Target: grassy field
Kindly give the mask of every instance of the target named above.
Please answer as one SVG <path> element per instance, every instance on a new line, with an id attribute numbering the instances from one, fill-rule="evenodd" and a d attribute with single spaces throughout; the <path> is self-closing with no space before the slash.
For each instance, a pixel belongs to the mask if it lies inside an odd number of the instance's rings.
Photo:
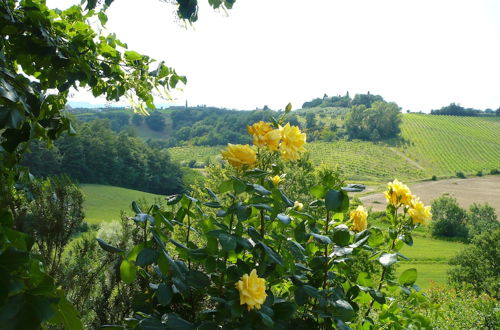
<path id="1" fill-rule="evenodd" d="M 122 210 L 131 213 L 131 202 L 135 200 L 144 199 L 149 203 L 153 203 L 156 198 L 160 198 L 163 196 L 143 192 L 135 190 L 117 187 L 91 184 L 84 184 L 81 187 L 85 197 L 84 205 L 85 217 L 85 221 L 91 224 L 95 224 L 119 219 Z"/>
<path id="2" fill-rule="evenodd" d="M 446 273 L 450 266 L 448 264 L 449 259 L 455 255 L 467 245 L 462 243 L 435 239 L 428 237 L 428 234 L 419 232 L 413 234 L 414 240 L 414 246 L 405 246 L 400 252 L 411 260 L 402 262 L 397 270 L 397 275 L 409 268 L 417 268 L 418 278 L 416 284 L 423 288 L 428 288 L 430 281 L 445 284 L 447 280 Z"/>

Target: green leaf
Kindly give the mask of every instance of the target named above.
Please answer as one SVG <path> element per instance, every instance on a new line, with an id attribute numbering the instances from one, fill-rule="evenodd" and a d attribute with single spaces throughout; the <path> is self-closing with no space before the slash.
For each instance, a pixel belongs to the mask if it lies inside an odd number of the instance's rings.
<path id="1" fill-rule="evenodd" d="M 344 224 L 343 224 L 336 226 L 333 231 L 332 239 L 332 241 L 341 246 L 345 246 L 349 244 L 350 240 L 350 233 L 349 228 Z"/>
<path id="2" fill-rule="evenodd" d="M 278 190 L 280 194 L 281 198 L 287 207 L 292 207 L 294 206 L 294 202 L 289 199 L 282 190 L 281 188 Z"/>
<path id="3" fill-rule="evenodd" d="M 143 213 L 141 209 L 137 203 L 138 202 L 134 201 L 132 203 L 132 207 L 133 211 L 137 214 Z"/>
<path id="4" fill-rule="evenodd" d="M 310 190 L 311 195 L 319 199 L 323 199 L 326 196 L 327 190 L 326 188 L 320 185 L 319 185 L 312 187 Z"/>
<path id="5" fill-rule="evenodd" d="M 157 298 L 158 302 L 161 306 L 165 306 L 169 305 L 172 300 L 173 296 L 173 292 L 171 286 L 164 284 L 166 283 L 162 283 L 158 285 L 157 294 Z"/>
<path id="6" fill-rule="evenodd" d="M 167 205 L 172 205 L 176 204 L 182 199 L 182 195 L 181 194 L 177 194 L 175 195 L 167 196 Z M 142 213 L 140 212 L 135 212 L 138 213 Z"/>
<path id="7" fill-rule="evenodd" d="M 141 250 L 136 259 L 136 265 L 140 267 L 143 267 L 151 264 L 155 262 L 156 262 L 157 258 L 158 258 L 159 254 L 157 251 L 150 248 L 145 248 Z"/>
<path id="8" fill-rule="evenodd" d="M 382 230 L 376 227 L 369 228 L 370 234 L 368 241 L 368 244 L 372 247 L 376 247 L 384 243 L 385 239 Z"/>
<path id="9" fill-rule="evenodd" d="M 329 237 L 322 235 L 314 233 L 311 233 L 311 234 L 316 240 L 318 242 L 322 244 L 331 244 L 331 241 Z"/>
<path id="10" fill-rule="evenodd" d="M 143 55 L 142 55 L 135 51 L 128 50 L 124 52 L 124 56 L 127 61 L 139 61 L 143 59 Z"/>
<path id="11" fill-rule="evenodd" d="M 267 256 L 274 262 L 282 266 L 283 266 L 283 261 L 280 255 L 277 253 L 271 248 L 262 242 L 259 242 L 258 244 L 263 247 L 264 250 Z"/>
<path id="12" fill-rule="evenodd" d="M 167 318 L 167 323 L 166 321 L 167 329 L 186 330 L 193 330 L 196 328 L 191 323 L 185 320 L 178 315 L 174 313 L 170 313 L 166 314 Z"/>
<path id="13" fill-rule="evenodd" d="M 121 262 L 120 269 L 120 274 L 122 281 L 128 284 L 131 284 L 136 278 L 137 271 L 137 267 L 131 262 L 125 259 Z"/>
<path id="14" fill-rule="evenodd" d="M 347 301 L 339 299 L 335 301 L 332 305 L 333 310 L 332 312 L 332 316 L 336 318 L 338 318 L 344 321 L 348 321 L 352 319 L 355 315 L 355 313 L 353 307 Z"/>
<path id="15" fill-rule="evenodd" d="M 237 244 L 237 239 L 233 236 L 224 232 L 223 232 L 218 235 L 218 237 L 219 241 L 223 249 L 227 251 L 230 251 L 235 249 Z"/>
<path id="16" fill-rule="evenodd" d="M 290 224 L 291 220 L 291 218 L 285 214 L 281 213 L 277 215 L 277 219 L 282 222 L 282 223 L 286 225 Z"/>
<path id="17" fill-rule="evenodd" d="M 261 185 L 257 184 L 254 184 L 253 187 L 256 192 L 262 195 L 270 195 L 271 193 L 272 192 L 266 189 Z"/>
<path id="18" fill-rule="evenodd" d="M 397 255 L 396 253 L 392 254 L 384 253 L 380 256 L 379 260 L 380 264 L 385 267 L 388 267 L 397 262 Z"/>
<path id="19" fill-rule="evenodd" d="M 56 307 L 56 315 L 49 321 L 50 323 L 61 324 L 64 326 L 64 329 L 68 329 L 75 330 L 83 329 L 83 325 L 79 317 L 78 312 L 74 306 L 68 301 L 64 295 L 62 294 Z"/>
<path id="20" fill-rule="evenodd" d="M 348 206 L 348 197 L 346 193 L 332 189 L 326 193 L 325 200 L 325 206 L 327 210 L 338 212 L 345 211 L 346 205 L 346 199 L 347 201 L 347 208 Z"/>
<path id="21" fill-rule="evenodd" d="M 224 181 L 220 184 L 218 189 L 220 194 L 230 191 L 233 187 L 233 182 L 230 180 L 226 180 L 228 181 Z"/>
<path id="22" fill-rule="evenodd" d="M 365 272 L 360 272 L 358 275 L 357 279 L 357 283 L 358 283 L 363 286 L 368 287 L 373 287 L 373 281 L 369 273 Z"/>
<path id="23" fill-rule="evenodd" d="M 384 295 L 381 291 L 375 290 L 370 290 L 369 293 L 372 298 L 376 301 L 381 304 L 385 304 L 386 300 Z"/>
<path id="24" fill-rule="evenodd" d="M 124 251 L 107 243 L 101 239 L 100 238 L 96 238 L 97 241 L 100 247 L 104 250 L 108 252 L 115 253 L 119 253 Z"/>
<path id="25" fill-rule="evenodd" d="M 415 268 L 411 268 L 406 270 L 400 275 L 400 276 L 398 280 L 399 283 L 405 286 L 410 286 L 414 284 L 417 279 L 417 271 Z"/>
<path id="26" fill-rule="evenodd" d="M 241 180 L 235 177 L 231 177 L 233 184 L 233 188 L 236 194 L 239 194 L 245 192 L 247 188 L 246 183 Z"/>
<path id="27" fill-rule="evenodd" d="M 271 317 L 268 315 L 259 311 L 259 314 L 263 323 L 266 327 L 273 327 L 274 323 Z"/>

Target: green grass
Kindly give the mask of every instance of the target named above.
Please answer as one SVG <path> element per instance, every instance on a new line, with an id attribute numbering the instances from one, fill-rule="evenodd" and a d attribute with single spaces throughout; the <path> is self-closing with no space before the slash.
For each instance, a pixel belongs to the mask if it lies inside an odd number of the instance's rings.
<path id="1" fill-rule="evenodd" d="M 204 163 L 207 159 L 214 160 L 220 153 L 224 146 L 217 146 L 213 147 L 207 146 L 187 146 L 183 147 L 173 147 L 168 149 L 169 152 L 173 160 L 177 162 L 195 160 L 199 163 Z"/>
<path id="2" fill-rule="evenodd" d="M 421 233 L 414 233 L 414 246 L 406 246 L 402 248 L 401 253 L 411 260 L 401 262 L 396 272 L 397 276 L 405 270 L 409 268 L 416 268 L 418 273 L 418 278 L 416 284 L 423 288 L 428 288 L 431 280 L 441 284 L 446 284 L 447 280 L 447 271 L 449 268 L 448 261 L 467 245 L 463 243 L 443 240 L 431 238 Z"/>
<path id="3" fill-rule="evenodd" d="M 91 184 L 83 184 L 81 188 L 85 196 L 84 207 L 85 217 L 85 221 L 91 224 L 95 224 L 119 219 L 120 217 L 121 210 L 131 213 L 131 209 L 130 206 L 132 201 L 144 198 L 149 203 L 153 203 L 156 198 L 161 198 L 162 196 L 124 188 L 110 186 Z"/>

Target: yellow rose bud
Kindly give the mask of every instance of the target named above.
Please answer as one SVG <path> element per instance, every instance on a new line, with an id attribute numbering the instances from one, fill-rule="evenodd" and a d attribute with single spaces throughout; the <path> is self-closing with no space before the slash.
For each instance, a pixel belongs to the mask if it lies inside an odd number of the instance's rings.
<path id="1" fill-rule="evenodd" d="M 306 134 L 300 131 L 299 127 L 295 126 L 291 126 L 288 122 L 284 127 L 280 127 L 282 141 L 279 148 L 283 159 L 286 160 L 296 160 L 300 158 L 300 153 L 305 151 L 304 145 L 306 142 Z"/>
<path id="2" fill-rule="evenodd" d="M 265 289 L 266 282 L 264 278 L 259 278 L 255 269 L 253 269 L 250 274 L 251 275 L 246 274 L 242 276 L 240 280 L 234 285 L 239 292 L 240 296 L 240 305 L 247 304 L 247 310 L 249 311 L 254 308 L 260 309 L 262 304 L 264 303 L 267 296 Z"/>
<path id="3" fill-rule="evenodd" d="M 420 223 L 423 225 L 425 225 L 430 221 L 432 217 L 431 208 L 430 206 L 424 206 L 424 203 L 422 202 L 417 198 L 413 200 L 412 199 L 411 207 L 408 212 L 408 213 L 412 219 L 413 224 Z"/>
<path id="4" fill-rule="evenodd" d="M 293 208 L 298 211 L 301 211 L 303 208 L 303 204 L 297 201 L 295 201 L 294 204 Z"/>
<path id="5" fill-rule="evenodd" d="M 352 222 L 352 230 L 359 232 L 364 231 L 367 227 L 367 219 L 368 213 L 367 213 L 362 205 L 359 205 L 356 210 L 352 210 L 350 213 L 350 219 Z"/>
<path id="6" fill-rule="evenodd" d="M 227 160 L 231 165 L 237 168 L 241 168 L 242 166 L 246 165 L 250 167 L 254 166 L 257 160 L 256 156 L 256 152 L 248 145 L 238 145 L 228 144 L 227 148 L 222 152 L 223 158 Z"/>
<path id="7" fill-rule="evenodd" d="M 272 183 L 273 181 L 274 186 L 278 186 L 278 185 L 282 180 L 280 176 L 277 175 L 271 178 Z"/>
<path id="8" fill-rule="evenodd" d="M 410 190 L 407 185 L 403 184 L 396 179 L 392 182 L 388 183 L 388 191 L 385 191 L 384 194 L 386 198 L 388 203 L 396 207 L 403 205 L 410 206 L 412 201 L 413 197 Z"/>

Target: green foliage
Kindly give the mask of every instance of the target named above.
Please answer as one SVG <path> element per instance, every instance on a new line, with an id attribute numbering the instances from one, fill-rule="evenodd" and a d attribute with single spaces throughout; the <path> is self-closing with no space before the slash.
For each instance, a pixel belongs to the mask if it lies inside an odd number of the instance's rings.
<path id="1" fill-rule="evenodd" d="M 442 236 L 447 237 L 452 237 L 467 238 L 468 236 L 467 221 L 467 212 L 459 206 L 457 200 L 453 197 L 445 193 L 444 195 L 432 201 L 432 208 L 433 218 L 431 228 L 432 235 L 436 237 Z"/>
<path id="2" fill-rule="evenodd" d="M 14 195 L 10 209 L 14 211 L 15 225 L 16 229 L 27 234 L 34 239 L 36 251 L 40 254 L 48 274 L 57 278 L 64 249 L 72 237 L 81 228 L 84 216 L 83 211 L 83 194 L 75 184 L 68 178 L 63 176 L 44 180 L 35 180 Z"/>
<path id="3" fill-rule="evenodd" d="M 458 288 L 465 286 L 472 288 L 478 294 L 485 293 L 497 299 L 499 298 L 500 286 L 498 280 L 500 276 L 500 266 L 498 262 L 500 259 L 500 229 L 486 232 L 473 238 L 472 243 L 449 262 L 453 267 L 449 272 L 449 278 L 451 283 Z"/>
<path id="4" fill-rule="evenodd" d="M 96 120 L 78 126 L 79 135 L 74 136 L 64 135 L 54 143 L 55 147 L 51 149 L 44 148 L 42 142 L 35 142 L 31 144 L 32 151 L 25 155 L 23 165 L 28 166 L 33 174 L 40 176 L 48 176 L 64 173 L 83 183 L 105 184 L 141 190 L 154 193 L 167 194 L 177 193 L 184 190 L 182 173 L 178 165 L 172 163 L 169 153 L 165 150 L 149 147 L 143 140 L 129 135 L 123 132 L 118 134 L 111 130 L 108 121 Z M 51 166 L 54 162 L 59 166 Z"/>
<path id="5" fill-rule="evenodd" d="M 499 310 L 500 306 L 499 301 L 484 294 L 477 296 L 475 293 L 463 288 L 451 289 L 448 287 L 440 285 L 433 285 L 425 292 L 429 299 L 429 303 L 420 307 L 419 310 L 428 317 L 433 319 L 433 324 L 435 328 L 444 329 L 496 329 L 500 323 L 500 317 Z"/>
<path id="6" fill-rule="evenodd" d="M 391 280 L 394 266 L 400 260 L 398 237 L 407 237 L 415 227 L 407 215 L 393 208 L 388 211 L 392 220 L 390 229 L 383 230 L 373 227 L 358 233 L 350 230 L 350 221 L 345 215 L 349 208 L 347 193 L 342 190 L 342 180 L 337 172 L 324 169 L 317 174 L 319 179 L 311 189 L 310 203 L 303 209 L 297 207 L 283 185 L 290 180 L 290 185 L 298 185 L 289 174 L 295 165 L 281 163 L 276 154 L 261 150 L 259 154 L 261 168 L 241 171 L 230 168 L 211 167 L 214 175 L 207 178 L 204 191 L 197 190 L 196 196 L 176 195 L 167 199 L 167 206 L 154 205 L 146 209 L 133 205 L 136 215 L 131 219 L 142 236 L 141 241 L 124 252 L 120 266 L 121 280 L 133 286 L 144 283 L 151 289 L 144 290 L 133 317 L 125 321 L 128 327 L 139 328 L 164 322 L 166 327 L 192 329 L 200 327 L 303 328 L 362 326 L 370 328 L 370 322 L 390 327 L 399 324 L 405 327 L 429 327 L 429 320 L 413 312 L 412 307 L 425 297 L 416 293 L 414 271 L 407 272 L 398 283 Z M 243 276 L 253 270 L 265 280 L 267 298 L 260 308 L 247 310 L 240 302 L 240 295 L 234 284 Z M 277 174 L 285 178 L 283 182 L 275 184 L 269 179 Z M 363 261 L 356 264 L 357 277 L 353 276 L 352 267 L 356 261 Z M 395 294 L 399 297 L 401 303 L 390 302 Z M 106 251 L 114 251 L 110 246 L 105 245 Z M 371 266 L 362 269 L 362 262 Z M 310 193 L 298 192 L 297 196 Z"/>
<path id="7" fill-rule="evenodd" d="M 366 106 L 363 102 L 358 105 L 354 105 L 348 114 L 345 121 L 345 125 L 350 139 L 357 139 L 377 141 L 381 139 L 385 139 L 398 136 L 400 130 L 401 118 L 400 109 L 396 103 L 388 103 L 381 101 L 377 101 Z"/>
<path id="8" fill-rule="evenodd" d="M 459 178 L 464 179 L 466 178 L 464 173 L 460 171 L 456 173 L 456 176 Z"/>
<path id="9" fill-rule="evenodd" d="M 473 203 L 470 207 L 468 214 L 468 227 L 469 237 L 473 238 L 483 233 L 490 232 L 500 229 L 500 223 L 497 218 L 494 208 L 487 203 L 483 205 L 475 203 Z"/>
<path id="10" fill-rule="evenodd" d="M 154 113 L 147 117 L 145 121 L 149 127 L 150 128 L 155 131 L 162 131 L 165 129 L 166 125 L 164 117 L 158 112 L 154 112 Z"/>
<path id="11" fill-rule="evenodd" d="M 484 114 L 481 110 L 470 108 L 465 108 L 459 105 L 460 104 L 451 103 L 450 105 L 442 107 L 441 109 L 435 110 L 431 110 L 431 114 L 434 115 L 439 115 L 460 116 L 479 116 Z"/>

